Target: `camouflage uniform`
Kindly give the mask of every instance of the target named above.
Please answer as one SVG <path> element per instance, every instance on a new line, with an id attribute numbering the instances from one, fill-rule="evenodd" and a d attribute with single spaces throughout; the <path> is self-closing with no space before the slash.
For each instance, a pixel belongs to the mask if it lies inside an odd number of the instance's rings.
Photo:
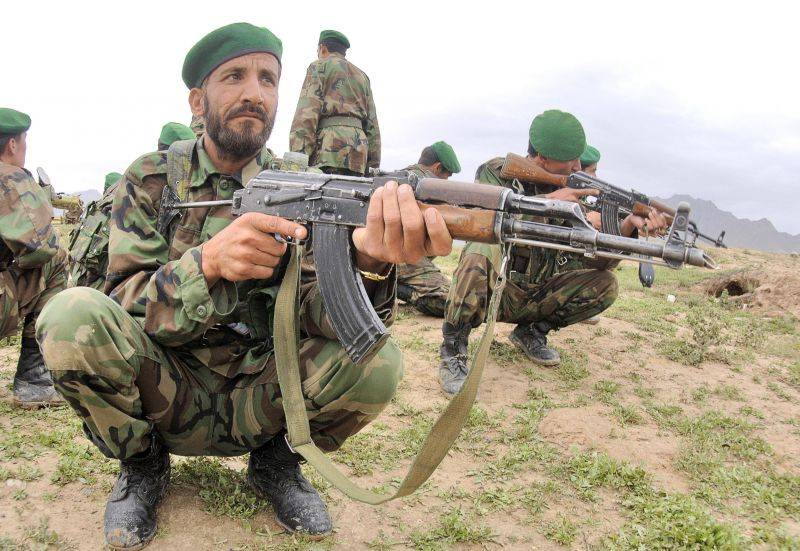
<path id="1" fill-rule="evenodd" d="M 450 282 L 433 263 L 432 258 L 423 258 L 418 264 L 405 264 L 397 266 L 397 292 L 398 298 L 412 305 L 418 310 L 424 314 L 437 317 L 443 317 L 450 286 Z M 416 164 L 402 169 L 411 172 L 421 177 L 436 177 L 422 165 Z"/>
<path id="2" fill-rule="evenodd" d="M 66 253 L 59 245 L 58 236 L 51 223 L 52 209 L 44 190 L 25 170 L 6 163 L 0 162 L 0 252 L 0 305 L 2 316 L 0 323 L 0 338 L 16 334 L 20 321 L 24 320 L 22 338 L 33 338 L 36 319 L 47 302 L 66 286 Z"/>
<path id="3" fill-rule="evenodd" d="M 198 138 L 204 134 L 205 130 L 205 121 L 203 117 L 193 115 L 189 126 Z"/>
<path id="4" fill-rule="evenodd" d="M 125 460 L 150 448 L 150 432 L 155 430 L 173 453 L 188 455 L 239 455 L 264 445 L 283 428 L 284 420 L 272 349 L 272 315 L 280 276 L 267 281 L 229 282 L 221 279 L 209 289 L 201 269 L 202 244 L 231 223 L 230 206 L 190 209 L 163 235 L 156 230 L 159 203 L 166 180 L 166 151 L 141 156 L 128 170 L 113 200 L 109 265 L 105 290 L 109 296 L 88 288 L 74 288 L 61 293 L 42 314 L 36 333 L 58 389 L 84 421 L 87 434 L 108 455 Z M 337 341 L 322 304 L 313 269 L 305 269 L 301 291 L 300 314 L 301 341 L 300 358 L 304 389 L 313 436 L 320 449 L 333 450 L 375 418 L 390 400 L 402 375 L 402 357 L 391 341 L 364 367 L 352 364 Z M 180 196 L 189 201 L 232 198 L 233 192 L 273 160 L 266 148 L 235 177 L 219 174 L 199 142 L 192 151 L 190 176 Z M 373 292 L 373 303 L 382 320 L 391 322 L 395 286 L 390 279 Z"/>
<path id="5" fill-rule="evenodd" d="M 73 230 L 70 236 L 69 252 L 70 262 L 69 287 L 87 286 L 101 291 L 104 287 L 108 258 L 109 226 L 112 203 L 114 195 L 118 186 L 114 185 L 105 191 L 101 199 L 92 202 L 87 206 L 86 215 L 80 225 Z"/>
<path id="6" fill-rule="evenodd" d="M 366 74 L 338 53 L 331 53 L 328 57 L 314 61 L 308 68 L 290 132 L 290 151 L 306 153 L 312 166 L 320 167 L 323 171 L 361 175 L 366 174 L 368 168 L 377 168 L 380 164 L 381 145 L 379 127 L 369 79 Z"/>
<path id="7" fill-rule="evenodd" d="M 587 261 L 575 255 L 549 249 L 524 247 L 513 248 L 508 265 L 508 281 L 499 306 L 498 320 L 523 325 L 545 321 L 552 330 L 570 325 L 597 314 L 608 308 L 616 300 L 618 286 L 615 277 L 608 269 L 617 263 L 605 261 Z M 467 243 L 461 254 L 446 304 L 445 320 L 455 326 L 466 325 L 476 328 L 484 322 L 502 254 L 500 246 L 475 243 Z M 510 188 L 519 193 L 538 195 L 553 191 L 546 186 L 523 184 L 516 180 L 503 179 L 499 175 L 504 159 L 495 158 L 480 166 L 476 174 L 476 181 Z"/>

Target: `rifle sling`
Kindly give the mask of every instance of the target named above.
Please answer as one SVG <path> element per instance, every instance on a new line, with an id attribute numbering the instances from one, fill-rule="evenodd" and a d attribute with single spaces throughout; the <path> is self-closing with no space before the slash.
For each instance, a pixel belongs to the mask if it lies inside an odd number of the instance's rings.
<path id="1" fill-rule="evenodd" d="M 335 466 L 329 457 L 316 447 L 311 437 L 304 396 L 302 392 L 298 350 L 298 294 L 302 246 L 293 246 L 290 261 L 279 290 L 276 302 L 274 342 L 277 371 L 288 432 L 288 441 L 292 448 L 306 459 L 325 479 L 351 498 L 366 503 L 376 505 L 411 494 L 427 480 L 445 457 L 463 428 L 475 399 L 493 337 L 495 322 L 505 282 L 505 266 L 508 256 L 506 250 L 491 301 L 485 329 L 478 346 L 471 359 L 471 367 L 462 388 L 451 400 L 430 431 L 404 479 L 394 494 L 380 494 L 359 487 Z"/>

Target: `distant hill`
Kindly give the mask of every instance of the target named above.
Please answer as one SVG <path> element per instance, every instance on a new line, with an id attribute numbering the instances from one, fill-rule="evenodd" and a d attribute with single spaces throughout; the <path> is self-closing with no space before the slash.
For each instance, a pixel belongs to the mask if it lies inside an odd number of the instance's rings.
<path id="1" fill-rule="evenodd" d="M 698 223 L 700 231 L 715 238 L 724 230 L 726 231 L 724 242 L 730 247 L 745 248 L 769 252 L 800 252 L 800 234 L 796 235 L 778 231 L 768 219 L 753 220 L 740 218 L 729 212 L 719 209 L 712 201 L 697 199 L 687 195 L 675 195 L 662 201 L 674 207 L 682 201 L 688 201 L 692 208 L 691 218 Z"/>

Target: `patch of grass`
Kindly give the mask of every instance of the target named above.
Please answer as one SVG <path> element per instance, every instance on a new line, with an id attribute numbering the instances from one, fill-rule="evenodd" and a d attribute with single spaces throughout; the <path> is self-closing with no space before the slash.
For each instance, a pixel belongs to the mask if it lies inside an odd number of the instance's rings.
<path id="1" fill-rule="evenodd" d="M 439 550 L 446 546 L 462 543 L 467 544 L 482 544 L 492 541 L 493 535 L 491 531 L 487 526 L 478 524 L 461 509 L 452 509 L 439 518 L 438 526 L 430 530 L 421 532 L 415 532 L 411 534 L 409 543 L 415 549 L 423 551 Z"/>
<path id="2" fill-rule="evenodd" d="M 234 519 L 250 519 L 257 513 L 269 507 L 267 502 L 258 498 L 249 488 L 245 479 L 245 473 L 241 471 L 235 471 L 223 465 L 219 459 L 214 458 L 200 457 L 183 461 L 174 466 L 172 477 L 174 484 L 196 487 L 199 496 L 203 503 L 203 509 L 216 516 L 224 516 Z"/>
<path id="3" fill-rule="evenodd" d="M 676 405 L 668 404 L 647 404 L 645 407 L 647 411 L 660 428 L 669 428 L 674 427 L 678 419 L 682 412 L 682 408 Z"/>
<path id="4" fill-rule="evenodd" d="M 569 389 L 574 389 L 580 387 L 580 381 L 589 376 L 588 363 L 588 354 L 583 350 L 571 351 L 569 353 L 563 350 L 559 350 L 561 357 L 561 362 L 556 371 L 557 376 L 565 385 Z"/>
<path id="5" fill-rule="evenodd" d="M 47 548 L 54 546 L 61 550 L 69 550 L 75 548 L 74 544 L 65 539 L 60 537 L 57 533 L 49 528 L 49 519 L 43 518 L 38 525 L 31 527 L 26 527 L 24 530 L 25 538 L 41 545 Z"/>
<path id="6" fill-rule="evenodd" d="M 745 401 L 745 398 L 740 388 L 732 385 L 720 385 L 714 389 L 713 393 L 718 396 L 726 400 L 737 401 Z"/>
<path id="7" fill-rule="evenodd" d="M 480 512 L 491 511 L 500 511 L 509 509 L 515 507 L 518 503 L 518 499 L 517 495 L 519 490 L 517 488 L 511 489 L 500 487 L 493 488 L 484 490 L 475 497 L 474 503 Z"/>
<path id="8" fill-rule="evenodd" d="M 601 380 L 596 382 L 594 386 L 595 394 L 600 401 L 607 404 L 611 403 L 619 388 L 619 384 L 613 381 L 607 380 Z"/>
<path id="9" fill-rule="evenodd" d="M 371 426 L 369 431 L 359 433 L 347 439 L 344 444 L 333 456 L 334 460 L 349 467 L 353 476 L 373 475 L 375 467 L 379 467 L 383 472 L 395 467 L 399 459 L 395 449 L 391 446 L 391 442 L 388 436 L 388 428 L 385 424 L 376 423 Z"/>
<path id="10" fill-rule="evenodd" d="M 616 461 L 603 453 L 595 452 L 578 453 L 564 462 L 560 462 L 554 466 L 551 473 L 569 481 L 583 499 L 590 501 L 596 500 L 596 490 L 601 487 L 608 487 L 638 494 L 648 491 L 650 482 L 649 475 L 640 467 Z"/>
<path id="11" fill-rule="evenodd" d="M 609 549 L 618 550 L 643 550 L 647 549 L 692 550 L 706 549 L 738 551 L 743 547 L 743 537 L 734 527 L 716 520 L 695 500 L 683 495 L 677 494 L 654 498 L 652 495 L 630 497 L 625 503 L 633 518 L 615 534 L 604 542 Z"/>
<path id="12" fill-rule="evenodd" d="M 96 483 L 98 474 L 113 474 L 118 472 L 118 463 L 105 458 L 92 444 L 84 441 L 79 443 L 69 439 L 59 447 L 60 457 L 56 468 L 50 477 L 50 481 L 61 486 L 75 481 L 89 485 Z"/>
<path id="13" fill-rule="evenodd" d="M 543 525 L 543 534 L 546 538 L 559 544 L 565 546 L 571 545 L 577 536 L 578 532 L 578 525 L 565 515 L 559 512 L 556 519 Z"/>
<path id="14" fill-rule="evenodd" d="M 643 420 L 642 416 L 635 407 L 622 404 L 615 404 L 612 409 L 614 415 L 623 426 L 630 425 L 637 425 L 642 424 Z"/>
<path id="15" fill-rule="evenodd" d="M 702 385 L 694 390 L 691 396 L 693 401 L 698 404 L 702 404 L 706 403 L 710 394 L 710 388 L 706 385 Z"/>
<path id="16" fill-rule="evenodd" d="M 31 482 L 37 480 L 43 476 L 42 470 L 35 466 L 25 465 L 21 465 L 17 470 L 15 477 L 16 478 L 25 482 Z"/>
<path id="17" fill-rule="evenodd" d="M 773 392 L 778 398 L 784 401 L 790 402 L 794 401 L 792 395 L 787 392 L 781 385 L 774 381 L 772 381 L 767 384 L 767 388 Z"/>

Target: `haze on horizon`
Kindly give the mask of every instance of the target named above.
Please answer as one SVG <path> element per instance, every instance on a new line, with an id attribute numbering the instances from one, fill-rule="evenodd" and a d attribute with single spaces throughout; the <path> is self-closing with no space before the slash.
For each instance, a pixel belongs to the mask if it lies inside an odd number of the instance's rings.
<path id="1" fill-rule="evenodd" d="M 456 178 L 471 181 L 479 163 L 510 151 L 523 153 L 531 118 L 545 109 L 558 108 L 575 113 L 583 123 L 590 143 L 602 151 L 599 177 L 661 197 L 684 193 L 710 200 L 740 217 L 770 219 L 781 232 L 800 233 L 800 220 L 787 205 L 800 183 L 800 78 L 795 70 L 797 7 L 785 2 L 760 2 L 757 6 L 722 2 L 616 3 L 612 7 L 595 2 L 561 2 L 548 6 L 505 2 L 452 4 L 411 1 L 385 8 L 381 3 L 355 1 L 336 11 L 318 1 L 286 4 L 230 0 L 216 8 L 211 3 L 155 2 L 148 0 L 134 4 L 35 2 L 4 7 L 6 19 L 25 23 L 4 26 L 4 67 L 0 103 L 31 114 L 27 168 L 45 167 L 59 192 L 100 189 L 106 172 L 123 171 L 137 156 L 155 149 L 158 134 L 165 121 L 189 122 L 188 93 L 179 76 L 186 51 L 205 33 L 229 22 L 246 21 L 271 28 L 284 42 L 281 102 L 269 147 L 281 155 L 288 145 L 288 132 L 306 67 L 314 59 L 318 32 L 325 27 L 345 32 L 353 43 L 348 58 L 370 75 L 382 133 L 384 169 L 400 168 L 416 161 L 421 149 L 440 138 L 452 143 L 464 169 Z"/>

